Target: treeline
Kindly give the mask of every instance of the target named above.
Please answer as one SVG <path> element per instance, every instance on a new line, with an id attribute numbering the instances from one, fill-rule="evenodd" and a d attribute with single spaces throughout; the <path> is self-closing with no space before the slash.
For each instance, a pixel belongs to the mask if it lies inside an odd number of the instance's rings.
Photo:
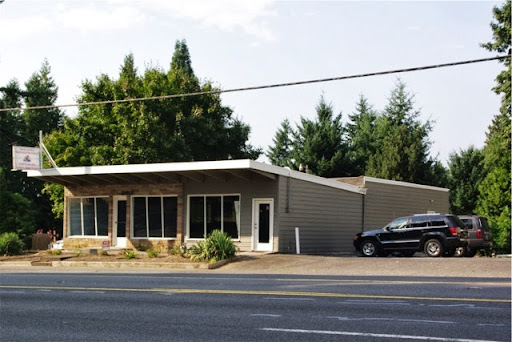
<path id="1" fill-rule="evenodd" d="M 348 124 L 343 125 L 341 113 L 334 115 L 332 104 L 326 102 L 323 96 L 316 108 L 316 120 L 310 120 L 302 117 L 294 129 L 288 120 L 283 121 L 273 140 L 273 144 L 266 154 L 272 164 L 298 169 L 301 165 L 308 168 L 309 172 L 324 177 L 339 177 L 364 175 L 387 179 L 439 186 L 448 186 L 448 172 L 439 161 L 430 156 L 430 145 L 429 134 L 432 129 L 432 122 L 428 121 L 423 123 L 419 120 L 420 112 L 414 108 L 413 96 L 407 92 L 405 84 L 399 80 L 396 87 L 391 93 L 388 104 L 382 112 L 377 112 L 361 94 L 355 112 L 349 116 Z"/>
<path id="2" fill-rule="evenodd" d="M 231 108 L 222 104 L 219 93 L 207 95 L 170 98 L 157 100 L 80 106 L 76 118 L 67 118 L 59 109 L 15 110 L 0 112 L 0 233 L 13 231 L 27 237 L 38 229 L 61 229 L 63 190 L 61 186 L 27 178 L 19 172 L 11 172 L 11 145 L 36 146 L 38 141 L 38 131 L 43 129 L 45 144 L 59 167 L 74 166 L 258 158 L 263 151 L 248 143 L 250 127 L 235 116 Z M 367 175 L 381 178 L 447 187 L 451 189 L 452 213 L 481 213 L 489 218 L 497 247 L 510 251 L 510 144 L 510 59 L 505 59 L 506 68 L 498 77 L 495 92 L 502 95 L 502 107 L 489 128 L 484 148 L 480 150 L 473 147 L 452 153 L 447 168 L 430 155 L 432 121 L 420 122 L 420 111 L 414 108 L 414 98 L 400 80 L 391 92 L 388 104 L 380 111 L 373 108 L 363 95 L 358 100 L 356 108 L 344 125 L 340 114 L 335 114 L 332 106 L 322 96 L 316 108 L 316 117 L 313 121 L 302 117 L 294 128 L 287 119 L 282 123 L 266 153 L 271 163 L 298 169 L 301 164 L 312 173 L 326 177 Z M 202 82 L 194 73 L 186 41 L 177 41 L 168 70 L 149 66 L 141 75 L 135 67 L 133 55 L 127 55 L 116 78 L 103 74 L 92 80 L 83 80 L 78 103 L 111 100 L 118 100 L 216 90 L 212 82 Z M 0 108 L 56 104 L 57 87 L 50 74 L 49 64 L 45 61 L 42 66 L 22 87 L 14 80 L 0 89 Z M 495 40 L 483 46 L 491 51 L 510 52 L 510 0 L 494 11 L 496 22 L 491 24 Z"/>
<path id="3" fill-rule="evenodd" d="M 0 112 L 0 234 L 7 232 L 14 232 L 29 242 L 32 233 L 39 229 L 48 230 L 58 228 L 62 225 L 55 218 L 51 210 L 52 204 L 48 197 L 42 193 L 44 182 L 34 179 L 30 179 L 20 172 L 11 172 L 12 164 L 12 145 L 31 146 L 37 146 L 39 138 L 39 129 L 46 133 L 62 128 L 64 114 L 58 109 L 40 109 L 38 110 L 8 111 Z M 34 73 L 22 87 L 15 79 L 11 81 L 5 86 L 0 88 L 0 108 L 17 108 L 23 105 L 28 107 L 50 105 L 54 105 L 57 98 L 58 89 L 51 75 L 51 70 L 48 62 L 44 61 L 40 70 Z"/>

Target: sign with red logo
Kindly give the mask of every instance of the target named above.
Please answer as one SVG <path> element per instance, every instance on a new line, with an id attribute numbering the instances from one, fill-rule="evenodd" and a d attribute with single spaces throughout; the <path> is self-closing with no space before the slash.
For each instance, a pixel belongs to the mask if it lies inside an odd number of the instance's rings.
<path id="1" fill-rule="evenodd" d="M 106 251 L 110 249 L 110 241 L 106 240 L 102 242 L 102 250 Z"/>

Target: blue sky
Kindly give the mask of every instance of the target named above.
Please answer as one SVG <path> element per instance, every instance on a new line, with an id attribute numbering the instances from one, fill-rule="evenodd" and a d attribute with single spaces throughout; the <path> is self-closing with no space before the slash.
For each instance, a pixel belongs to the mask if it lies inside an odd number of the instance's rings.
<path id="1" fill-rule="evenodd" d="M 5 0 L 0 6 L 0 86 L 15 78 L 22 84 L 38 69 L 45 58 L 49 61 L 54 79 L 59 87 L 58 104 L 73 103 L 80 92 L 80 81 L 96 78 L 101 72 L 117 77 L 124 55 L 133 52 L 138 70 L 142 73 L 147 65 L 169 67 L 176 39 L 185 39 L 191 53 L 193 70 L 200 79 L 212 81 L 224 89 L 324 78 L 489 57 L 495 56 L 478 45 L 491 40 L 492 7 L 502 5 L 497 1 L 381 2 L 357 1 L 218 1 L 130 0 L 74 1 Z M 250 142 L 266 150 L 281 122 L 287 118 L 294 124 L 302 117 L 315 118 L 315 106 L 322 94 L 345 119 L 353 111 L 360 94 L 365 95 L 376 110 L 383 110 L 399 76 L 406 83 L 409 91 L 414 94 L 416 108 L 421 111 L 421 120 L 434 120 L 431 153 L 446 164 L 449 154 L 472 145 L 483 147 L 487 128 L 500 107 L 500 98 L 491 91 L 496 75 L 503 68 L 497 61 L 434 70 L 247 92 L 223 94 L 223 103 L 234 109 L 235 114 L 252 127 Z M 74 116 L 77 109 L 67 109 L 66 114 Z"/>

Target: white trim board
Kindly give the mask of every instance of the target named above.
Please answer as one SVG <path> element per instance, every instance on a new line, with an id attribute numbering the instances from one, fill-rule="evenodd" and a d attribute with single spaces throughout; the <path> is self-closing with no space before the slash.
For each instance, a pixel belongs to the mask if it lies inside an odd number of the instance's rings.
<path id="1" fill-rule="evenodd" d="M 222 170 L 254 170 L 301 180 L 343 190 L 362 194 L 366 194 L 366 189 L 353 185 L 321 177 L 292 170 L 282 167 L 267 164 L 247 159 L 241 160 L 206 161 L 194 162 L 188 162 L 141 164 L 118 165 L 102 166 L 68 167 L 50 169 L 32 170 L 26 170 L 28 177 L 48 177 L 71 176 L 96 175 L 121 174 L 128 174 L 132 173 L 139 174 L 165 172 L 172 172 Z"/>
<path id="2" fill-rule="evenodd" d="M 437 187 L 433 186 L 417 184 L 415 183 L 411 183 L 400 181 L 389 180 L 383 179 L 364 176 L 364 183 L 368 182 L 384 184 L 392 185 L 397 186 L 402 186 L 423 189 L 432 190 L 436 191 L 449 192 L 450 190 L 446 188 Z"/>

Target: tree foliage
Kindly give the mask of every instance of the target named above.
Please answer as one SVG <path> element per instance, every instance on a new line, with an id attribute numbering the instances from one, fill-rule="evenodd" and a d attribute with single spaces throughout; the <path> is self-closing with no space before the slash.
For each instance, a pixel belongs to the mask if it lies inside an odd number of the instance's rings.
<path id="1" fill-rule="evenodd" d="M 440 186 L 447 186 L 448 180 L 447 171 L 441 162 L 429 156 L 430 143 L 428 136 L 431 131 L 431 122 L 422 123 L 419 119 L 420 112 L 414 109 L 413 96 L 407 92 L 405 84 L 400 81 L 392 92 L 388 104 L 382 113 L 376 112 L 364 96 L 360 96 L 355 110 L 344 127 L 341 118 L 341 114 L 334 116 L 332 104 L 327 104 L 322 96 L 316 108 L 317 116 L 314 121 L 302 117 L 295 130 L 291 128 L 288 119 L 281 124 L 266 155 L 273 164 L 298 169 L 300 165 L 307 166 L 312 173 L 325 177 L 337 177 L 366 175 L 380 178 Z"/>
<path id="2" fill-rule="evenodd" d="M 371 154 L 367 166 L 366 175 L 386 179 L 423 184 L 440 185 L 440 164 L 429 156 L 430 145 L 429 134 L 432 129 L 432 122 L 428 121 L 423 123 L 419 120 L 420 112 L 414 108 L 414 96 L 408 93 L 404 82 L 398 81 L 396 88 L 392 90 L 389 102 L 382 114 L 377 118 L 375 126 L 375 153 Z"/>
<path id="3" fill-rule="evenodd" d="M 347 146 L 344 138 L 345 134 L 343 125 L 341 119 L 341 114 L 334 115 L 332 105 L 327 103 L 322 95 L 316 109 L 316 119 L 312 120 L 302 117 L 295 130 L 290 127 L 288 119 L 284 121 L 273 139 L 274 145 L 269 147 L 267 155 L 273 164 L 281 166 L 287 166 L 298 170 L 301 165 L 308 168 L 309 172 L 322 177 L 335 177 L 349 175 L 345 166 L 347 158 Z"/>
<path id="4" fill-rule="evenodd" d="M 450 192 L 450 196 L 451 212 L 455 214 L 471 214 L 475 212 L 479 192 L 478 188 L 485 175 L 484 172 L 483 155 L 482 151 L 470 145 L 469 149 L 461 150 L 457 153 L 450 154 L 449 159 L 449 166 L 450 180 L 449 184 Z"/>
<path id="5" fill-rule="evenodd" d="M 270 146 L 266 154 L 269 160 L 273 165 L 277 165 L 291 168 L 295 166 L 295 162 L 293 159 L 293 138 L 294 132 L 292 128 L 288 119 L 285 119 L 276 133 L 273 139 L 273 145 Z"/>
<path id="6" fill-rule="evenodd" d="M 377 149 L 377 144 L 375 131 L 378 114 L 368 102 L 368 101 L 362 94 L 356 104 L 356 111 L 351 115 L 349 115 L 349 121 L 347 124 L 348 150 L 350 162 L 354 175 L 364 175 L 367 169 L 368 162 Z"/>
<path id="7" fill-rule="evenodd" d="M 41 194 L 43 182 L 35 179 L 30 179 L 20 172 L 11 172 L 12 165 L 11 161 L 12 145 L 37 146 L 39 139 L 39 130 L 48 133 L 60 127 L 63 117 L 62 111 L 55 109 L 39 109 L 37 110 L 16 110 L 0 112 L 0 163 L 1 169 L 0 180 L 2 184 L 0 206 L 0 231 L 11 231 L 28 236 L 38 228 L 47 229 L 59 229 L 58 224 L 51 213 L 51 203 L 46 195 Z M 22 106 L 35 106 L 54 105 L 57 98 L 57 87 L 51 76 L 51 70 L 49 64 L 45 59 L 39 71 L 32 74 L 22 88 L 16 80 L 12 80 L 4 87 L 0 88 L 0 108 L 18 108 Z"/>
<path id="8" fill-rule="evenodd" d="M 64 129 L 54 133 L 47 138 L 47 144 L 59 166 L 98 165 L 204 160 L 249 158 L 256 159 L 261 151 L 246 143 L 251 129 L 234 116 L 230 107 L 223 106 L 219 94 L 179 97 L 167 99 L 85 106 L 81 107 L 76 118 L 66 120 Z M 184 41 L 177 41 L 170 69 L 166 72 L 158 68 L 150 67 L 141 75 L 136 71 L 133 54 L 126 56 L 117 79 L 113 79 L 106 75 L 99 75 L 95 81 L 86 80 L 82 84 L 82 93 L 78 102 L 90 102 L 108 100 L 116 100 L 216 90 L 210 82 L 202 84 L 193 72 L 187 46 Z"/>
<path id="9" fill-rule="evenodd" d="M 496 78 L 496 86 L 492 89 L 501 96 L 501 102 L 500 113 L 495 116 L 488 130 L 483 150 L 486 175 L 479 187 L 480 195 L 478 199 L 477 213 L 486 216 L 489 220 L 492 229 L 493 237 L 496 246 L 509 252 L 511 248 L 511 145 L 511 70 L 510 58 L 503 60 L 505 68 Z M 511 1 L 507 0 L 501 7 L 494 7 L 493 12 L 495 21 L 491 23 L 493 34 L 493 41 L 481 45 L 490 51 L 511 53 Z"/>

